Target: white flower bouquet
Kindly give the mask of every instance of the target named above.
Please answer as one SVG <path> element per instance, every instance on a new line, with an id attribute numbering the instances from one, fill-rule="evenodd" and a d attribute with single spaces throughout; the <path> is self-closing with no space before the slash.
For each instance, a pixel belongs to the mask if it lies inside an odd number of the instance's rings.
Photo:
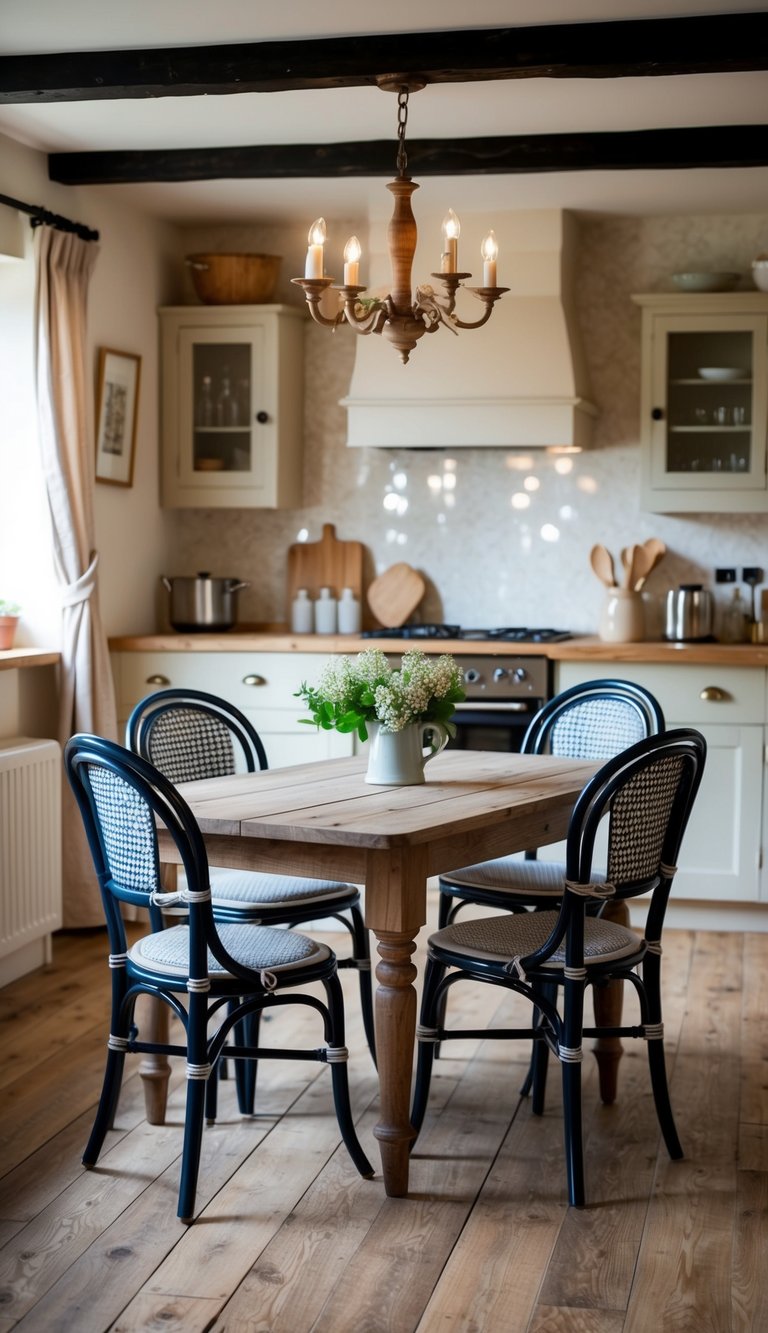
<path id="1" fill-rule="evenodd" d="M 325 667 L 315 688 L 303 682 L 296 695 L 306 703 L 312 717 L 300 720 L 323 729 L 357 733 L 362 742 L 368 738 L 367 722 L 377 722 L 384 732 L 398 732 L 412 723 L 440 722 L 454 736 L 457 728 L 450 720 L 456 703 L 465 698 L 460 670 L 451 655 L 429 656 L 418 650 L 406 652 L 398 669 L 393 669 L 384 653 L 379 650 L 366 650 L 354 657 L 335 658 Z"/>

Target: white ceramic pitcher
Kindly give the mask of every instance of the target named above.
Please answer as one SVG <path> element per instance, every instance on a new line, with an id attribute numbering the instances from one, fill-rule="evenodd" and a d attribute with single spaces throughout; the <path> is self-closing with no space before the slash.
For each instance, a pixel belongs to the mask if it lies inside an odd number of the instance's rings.
<path id="1" fill-rule="evenodd" d="M 438 722 L 414 723 L 396 732 L 384 731 L 380 723 L 368 722 L 369 740 L 369 759 L 365 782 L 376 785 L 412 785 L 425 783 L 424 769 L 427 762 L 444 749 L 450 736 L 444 725 Z"/>

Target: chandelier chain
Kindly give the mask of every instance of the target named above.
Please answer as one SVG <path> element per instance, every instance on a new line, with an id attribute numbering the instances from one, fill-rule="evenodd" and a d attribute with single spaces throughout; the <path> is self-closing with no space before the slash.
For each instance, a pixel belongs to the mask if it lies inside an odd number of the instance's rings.
<path id="1" fill-rule="evenodd" d="M 398 149 L 396 163 L 399 175 L 403 178 L 407 165 L 407 156 L 405 148 L 405 141 L 408 113 L 409 88 L 403 87 L 398 90 L 398 119 L 397 123 Z"/>

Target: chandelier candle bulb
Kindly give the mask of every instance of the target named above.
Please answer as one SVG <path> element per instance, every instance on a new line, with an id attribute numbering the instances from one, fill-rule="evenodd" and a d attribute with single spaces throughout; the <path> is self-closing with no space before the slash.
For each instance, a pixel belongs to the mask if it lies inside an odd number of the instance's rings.
<path id="1" fill-rule="evenodd" d="M 359 284 L 359 261 L 362 253 L 360 243 L 357 236 L 353 235 L 348 240 L 344 249 L 344 286 L 355 286 Z"/>
<path id="2" fill-rule="evenodd" d="M 442 223 L 443 243 L 443 252 L 441 258 L 441 273 L 453 273 L 457 272 L 458 258 L 457 253 L 460 230 L 460 222 L 453 210 L 450 208 Z"/>
<path id="3" fill-rule="evenodd" d="M 324 275 L 324 243 L 327 235 L 326 224 L 324 218 L 318 218 L 310 227 L 308 235 L 308 247 L 305 265 L 305 279 L 322 279 Z"/>
<path id="4" fill-rule="evenodd" d="M 481 246 L 481 253 L 483 261 L 483 285 L 487 288 L 497 286 L 497 264 L 498 246 L 494 231 L 490 230 L 484 239 Z"/>

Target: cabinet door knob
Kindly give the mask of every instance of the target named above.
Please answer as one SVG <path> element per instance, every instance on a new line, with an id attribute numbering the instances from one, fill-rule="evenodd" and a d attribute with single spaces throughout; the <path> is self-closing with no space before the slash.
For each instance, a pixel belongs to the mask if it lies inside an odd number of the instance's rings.
<path id="1" fill-rule="evenodd" d="M 262 410 L 256 413 L 256 421 L 261 424 L 267 423 L 269 419 L 268 413 L 266 411 Z"/>
<path id="2" fill-rule="evenodd" d="M 701 690 L 699 698 L 703 701 L 720 702 L 729 700 L 731 697 L 728 692 L 717 686 L 708 686 Z"/>
<path id="3" fill-rule="evenodd" d="M 149 685 L 162 686 L 169 686 L 171 682 L 169 678 L 161 674 L 155 674 L 148 677 L 145 683 Z"/>
<path id="4" fill-rule="evenodd" d="M 662 408 L 658 407 L 654 407 L 651 412 L 651 416 L 654 421 L 658 421 L 662 420 L 664 416 L 664 412 Z"/>
<path id="5" fill-rule="evenodd" d="M 244 677 L 242 683 L 248 686 L 260 686 L 265 685 L 268 683 L 265 677 L 258 674 L 249 674 Z"/>

